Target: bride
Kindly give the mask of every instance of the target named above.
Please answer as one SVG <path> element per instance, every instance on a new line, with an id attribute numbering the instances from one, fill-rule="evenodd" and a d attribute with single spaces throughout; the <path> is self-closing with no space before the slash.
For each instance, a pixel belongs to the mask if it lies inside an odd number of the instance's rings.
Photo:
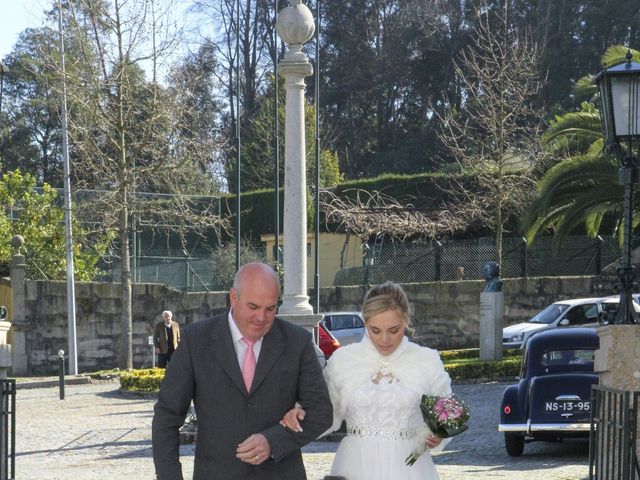
<path id="1" fill-rule="evenodd" d="M 348 480 L 438 480 L 438 474 L 429 453 L 421 455 L 413 466 L 405 465 L 405 459 L 416 449 L 440 450 L 450 440 L 433 435 L 423 423 L 419 405 L 422 394 L 447 395 L 451 393 L 450 379 L 444 368 L 437 351 L 410 342 L 405 335 L 410 323 L 408 299 L 401 286 L 387 281 L 369 290 L 364 299 L 362 313 L 365 320 L 366 334 L 360 343 L 348 345 L 337 350 L 328 361 L 325 373 L 334 412 L 334 423 L 326 433 L 336 430 L 346 421 L 347 435 L 340 444 L 332 464 L 331 475 L 342 476 Z M 285 415 L 280 424 L 294 431 L 304 429 L 304 409 L 294 408 Z"/>

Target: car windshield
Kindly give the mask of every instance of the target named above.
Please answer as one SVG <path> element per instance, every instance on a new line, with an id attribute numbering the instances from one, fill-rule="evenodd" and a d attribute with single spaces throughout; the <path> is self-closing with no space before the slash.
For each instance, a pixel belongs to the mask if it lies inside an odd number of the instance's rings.
<path id="1" fill-rule="evenodd" d="M 548 324 L 552 323 L 560 315 L 567 310 L 569 306 L 565 304 L 552 304 L 547 307 L 541 311 L 529 320 L 529 323 Z"/>
<path id="2" fill-rule="evenodd" d="M 339 330 L 348 329 L 359 328 L 363 327 L 362 320 L 356 315 L 331 315 L 331 322 L 332 330 Z"/>
<path id="3" fill-rule="evenodd" d="M 542 366 L 552 366 L 556 367 L 574 365 L 592 365 L 594 361 L 594 350 L 590 349 L 564 349 L 562 350 L 555 350 L 547 351 L 543 354 L 541 362 Z"/>

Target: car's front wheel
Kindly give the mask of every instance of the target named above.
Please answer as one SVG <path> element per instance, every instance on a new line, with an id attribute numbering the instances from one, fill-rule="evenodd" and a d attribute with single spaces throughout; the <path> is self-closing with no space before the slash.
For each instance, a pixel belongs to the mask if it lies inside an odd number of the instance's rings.
<path id="1" fill-rule="evenodd" d="M 512 433 L 505 432 L 505 444 L 506 450 L 509 456 L 514 457 L 522 455 L 524 448 L 524 442 L 525 444 L 524 436 Z"/>

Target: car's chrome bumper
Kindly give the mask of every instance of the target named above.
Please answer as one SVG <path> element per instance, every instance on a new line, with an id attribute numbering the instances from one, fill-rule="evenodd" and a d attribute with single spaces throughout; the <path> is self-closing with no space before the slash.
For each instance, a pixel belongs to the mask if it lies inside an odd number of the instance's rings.
<path id="1" fill-rule="evenodd" d="M 583 432 L 590 431 L 591 426 L 590 423 L 533 423 L 529 422 L 525 424 L 499 424 L 498 430 L 502 432 L 517 432 L 526 433 L 550 431 L 575 432 Z"/>

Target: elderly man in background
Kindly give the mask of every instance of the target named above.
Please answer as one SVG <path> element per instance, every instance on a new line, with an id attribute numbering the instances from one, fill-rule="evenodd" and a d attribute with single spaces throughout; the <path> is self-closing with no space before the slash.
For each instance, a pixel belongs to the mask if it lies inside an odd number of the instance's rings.
<path id="1" fill-rule="evenodd" d="M 167 363 L 171 361 L 172 354 L 176 350 L 180 340 L 180 329 L 178 323 L 172 320 L 172 312 L 167 310 L 162 312 L 162 320 L 155 325 L 153 338 L 156 352 L 158 356 L 158 368 L 166 368 Z"/>

